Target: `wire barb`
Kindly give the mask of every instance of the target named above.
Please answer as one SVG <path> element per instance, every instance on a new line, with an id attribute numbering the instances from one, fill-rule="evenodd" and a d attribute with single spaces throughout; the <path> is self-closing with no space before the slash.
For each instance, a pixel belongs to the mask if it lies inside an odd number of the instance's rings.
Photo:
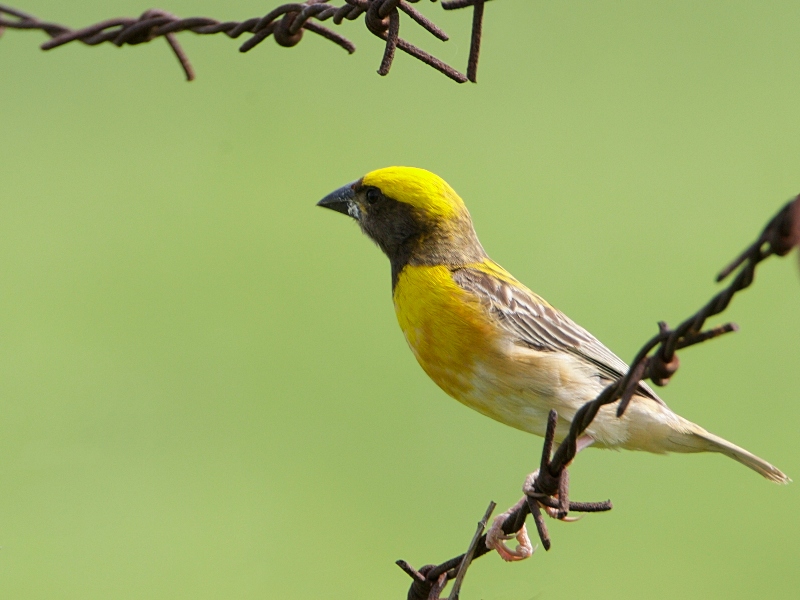
<path id="1" fill-rule="evenodd" d="M 342 6 L 331 5 L 328 0 L 307 0 L 301 3 L 288 3 L 277 7 L 263 16 L 241 21 L 221 22 L 211 18 L 199 17 L 181 18 L 159 9 L 149 9 L 136 18 L 123 17 L 105 20 L 83 28 L 74 30 L 59 24 L 45 22 L 25 12 L 0 4 L 0 36 L 7 29 L 44 31 L 51 39 L 40 45 L 42 50 L 49 50 L 77 41 L 92 47 L 107 42 L 118 46 L 143 44 L 163 36 L 179 62 L 187 80 L 192 81 L 195 76 L 193 67 L 174 34 L 187 31 L 200 35 L 224 34 L 233 39 L 247 33 L 252 34 L 239 48 L 240 52 L 247 53 L 271 35 L 279 46 L 292 47 L 300 42 L 305 31 L 309 31 L 336 44 L 351 54 L 357 49 L 350 40 L 319 23 L 330 19 L 337 26 L 345 20 L 353 21 L 363 16 L 366 27 L 374 35 L 386 42 L 378 74 L 388 75 L 398 49 L 440 72 L 457 83 L 476 82 L 477 68 L 485 0 L 441 3 L 446 10 L 473 7 L 473 21 L 467 75 L 400 37 L 400 12 L 439 40 L 446 41 L 450 38 L 443 30 L 409 4 L 418 0 L 346 0 Z"/>
<path id="2" fill-rule="evenodd" d="M 467 570 L 473 558 L 475 549 L 482 535 L 488 521 L 492 513 L 496 507 L 496 503 L 492 501 L 487 508 L 482 518 L 479 522 L 475 533 L 457 571 L 456 577 L 450 594 L 447 600 L 458 600 L 461 586 Z"/>
<path id="3" fill-rule="evenodd" d="M 715 338 L 738 329 L 734 323 L 728 323 L 702 331 L 705 320 L 725 310 L 736 293 L 746 288 L 752 283 L 756 266 L 771 255 L 784 256 L 800 244 L 800 194 L 772 218 L 757 240 L 719 274 L 718 280 L 722 280 L 741 267 L 729 286 L 715 296 L 694 315 L 672 330 L 665 321 L 659 323 L 659 333 L 645 343 L 636 355 L 625 375 L 610 384 L 593 400 L 583 405 L 573 417 L 568 433 L 553 453 L 557 416 L 555 410 L 550 412 L 538 470 L 525 481 L 523 499 L 507 512 L 501 526 L 504 535 L 514 535 L 523 528 L 528 514 L 532 515 L 540 539 L 544 548 L 549 551 L 551 543 L 543 512 L 559 520 L 569 520 L 569 512 L 604 512 L 612 509 L 612 501 L 584 503 L 569 501 L 569 477 L 567 469 L 579 450 L 578 439 L 591 424 L 601 406 L 620 401 L 617 413 L 620 417 L 642 381 L 648 379 L 659 385 L 665 385 L 678 369 L 677 350 Z M 455 568 L 462 564 L 467 555 L 463 554 L 438 565 L 427 565 L 418 571 L 403 567 L 415 580 L 408 592 L 408 600 L 436 600 L 447 579 L 456 577 Z M 473 560 L 489 552 L 484 534 L 475 548 Z M 481 0 L 456 0 L 466 7 Z M 424 581 L 417 579 L 414 574 L 418 574 Z"/>

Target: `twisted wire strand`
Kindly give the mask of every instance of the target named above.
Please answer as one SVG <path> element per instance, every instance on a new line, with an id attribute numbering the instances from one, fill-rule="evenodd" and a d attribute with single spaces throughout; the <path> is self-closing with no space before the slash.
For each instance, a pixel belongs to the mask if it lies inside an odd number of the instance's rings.
<path id="1" fill-rule="evenodd" d="M 176 33 L 190 32 L 200 35 L 224 34 L 233 40 L 246 33 L 251 35 L 239 48 L 240 52 L 249 52 L 271 35 L 280 46 L 293 47 L 301 41 L 304 31 L 309 31 L 327 39 L 352 54 L 356 48 L 350 40 L 320 23 L 329 20 L 336 26 L 347 20 L 353 21 L 363 16 L 367 29 L 386 43 L 378 74 L 387 76 L 398 49 L 433 68 L 456 82 L 476 81 L 484 0 L 470 0 L 458 3 L 441 3 L 446 10 L 473 7 L 474 13 L 467 75 L 398 36 L 401 12 L 440 41 L 448 41 L 450 36 L 411 5 L 419 0 L 346 0 L 342 6 L 331 5 L 328 0 L 309 0 L 301 3 L 288 3 L 277 7 L 263 16 L 240 21 L 221 21 L 205 17 L 180 18 L 163 10 L 150 8 L 137 18 L 127 17 L 109 19 L 78 29 L 71 29 L 60 24 L 45 22 L 25 12 L 0 4 L 0 34 L 6 29 L 44 31 L 51 39 L 40 45 L 42 50 L 51 50 L 72 42 L 93 46 L 107 42 L 118 46 L 143 44 L 163 36 L 180 64 L 189 82 L 195 78 L 193 67 L 177 39 Z"/>

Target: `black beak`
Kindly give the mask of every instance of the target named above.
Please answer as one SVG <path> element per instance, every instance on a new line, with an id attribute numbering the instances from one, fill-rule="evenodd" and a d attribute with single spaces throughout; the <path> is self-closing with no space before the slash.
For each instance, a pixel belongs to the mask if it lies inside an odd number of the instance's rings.
<path id="1" fill-rule="evenodd" d="M 342 187 L 329 194 L 317 203 L 317 206 L 321 206 L 350 216 L 357 220 L 360 218 L 360 212 L 355 201 L 355 192 L 354 188 L 357 182 L 353 182 Z"/>

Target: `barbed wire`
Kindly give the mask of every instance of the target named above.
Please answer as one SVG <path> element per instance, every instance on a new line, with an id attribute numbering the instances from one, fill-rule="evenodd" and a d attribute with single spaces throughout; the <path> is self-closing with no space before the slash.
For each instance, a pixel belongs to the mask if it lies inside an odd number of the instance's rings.
<path id="1" fill-rule="evenodd" d="M 148 9 L 137 18 L 125 17 L 108 19 L 83 28 L 74 30 L 62 25 L 43 21 L 25 12 L 0 4 L 0 35 L 7 29 L 44 31 L 51 39 L 40 46 L 42 50 L 50 50 L 77 41 L 92 47 L 107 42 L 118 46 L 143 44 L 160 37 L 165 39 L 178 60 L 189 82 L 195 78 L 194 69 L 174 34 L 187 31 L 200 35 L 223 34 L 234 39 L 246 33 L 253 34 L 238 49 L 247 53 L 271 35 L 279 46 L 292 47 L 301 41 L 304 31 L 310 31 L 338 45 L 352 55 L 356 46 L 347 38 L 317 22 L 332 20 L 338 26 L 345 20 L 353 21 L 363 16 L 365 25 L 370 32 L 385 42 L 384 54 L 378 72 L 382 77 L 388 74 L 398 49 L 428 65 L 458 83 L 476 82 L 485 0 L 452 0 L 439 3 L 445 11 L 473 7 L 471 42 L 466 75 L 399 36 L 400 12 L 441 41 L 447 41 L 450 36 L 411 5 L 420 0 L 344 0 L 345 4 L 338 6 L 331 5 L 328 0 L 309 0 L 301 3 L 289 3 L 279 6 L 263 16 L 240 21 L 221 21 L 205 17 L 180 18 L 160 9 Z"/>
<path id="2" fill-rule="evenodd" d="M 753 281 L 757 265 L 771 256 L 784 256 L 800 244 L 800 194 L 784 206 L 767 224 L 757 239 L 717 276 L 717 281 L 722 281 L 740 268 L 730 284 L 692 316 L 672 330 L 665 322 L 659 322 L 659 333 L 644 344 L 633 360 L 626 375 L 609 385 L 593 400 L 582 406 L 573 419 L 568 433 L 552 454 L 557 418 L 556 410 L 550 412 L 538 471 L 530 475 L 523 486 L 524 497 L 502 515 L 502 533 L 509 537 L 522 533 L 528 514 L 532 515 L 543 547 L 548 551 L 552 544 L 541 510 L 559 520 L 568 519 L 569 512 L 600 512 L 612 509 L 611 501 L 588 503 L 572 502 L 569 498 L 569 477 L 567 468 L 578 452 L 578 439 L 592 422 L 601 407 L 620 400 L 617 415 L 622 416 L 639 383 L 647 378 L 658 386 L 665 386 L 680 367 L 676 351 L 737 330 L 736 324 L 728 323 L 703 331 L 703 327 L 707 319 L 725 310 L 735 294 L 749 287 Z M 408 600 L 438 600 L 448 581 L 456 579 L 448 600 L 456 600 L 466 571 L 473 560 L 490 552 L 484 530 L 495 505 L 491 502 L 466 553 L 437 565 L 426 565 L 418 570 L 402 559 L 396 562 L 413 580 L 408 593 Z"/>

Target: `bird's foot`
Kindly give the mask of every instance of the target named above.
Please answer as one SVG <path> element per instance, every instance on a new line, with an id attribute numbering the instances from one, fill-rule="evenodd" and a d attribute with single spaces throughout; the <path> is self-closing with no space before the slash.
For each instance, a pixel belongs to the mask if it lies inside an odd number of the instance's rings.
<path id="1" fill-rule="evenodd" d="M 534 485 L 537 478 L 539 474 L 539 469 L 529 474 L 526 478 L 524 482 L 522 490 L 525 495 L 532 496 L 536 493 L 534 489 Z"/>
<path id="2" fill-rule="evenodd" d="M 523 493 L 527 496 L 531 497 L 548 516 L 554 519 L 564 522 L 574 522 L 581 519 L 582 515 L 574 517 L 562 514 L 558 508 L 545 502 L 545 498 L 550 498 L 552 497 L 536 491 L 534 487 L 535 481 L 539 474 L 539 469 L 528 475 L 523 485 Z M 588 438 L 588 443 L 584 443 L 583 448 L 588 447 L 594 441 L 587 436 L 582 436 Z M 557 499 L 558 493 L 551 498 Z"/>
<path id="3" fill-rule="evenodd" d="M 540 503 L 539 504 L 546 514 L 550 517 L 557 520 L 568 523 L 579 521 L 583 518 L 583 515 L 575 516 L 559 516 L 559 510 L 555 508 L 544 505 Z"/>
<path id="4" fill-rule="evenodd" d="M 516 534 L 506 535 L 502 528 L 503 524 L 508 516 L 513 512 L 519 509 L 525 501 L 524 497 L 523 499 L 507 511 L 497 516 L 493 521 L 491 526 L 487 532 L 485 544 L 487 548 L 495 550 L 503 560 L 510 562 L 523 560 L 530 557 L 535 550 L 530 541 L 525 524 L 520 529 Z M 515 539 L 519 542 L 514 551 L 505 545 L 505 541 Z"/>

